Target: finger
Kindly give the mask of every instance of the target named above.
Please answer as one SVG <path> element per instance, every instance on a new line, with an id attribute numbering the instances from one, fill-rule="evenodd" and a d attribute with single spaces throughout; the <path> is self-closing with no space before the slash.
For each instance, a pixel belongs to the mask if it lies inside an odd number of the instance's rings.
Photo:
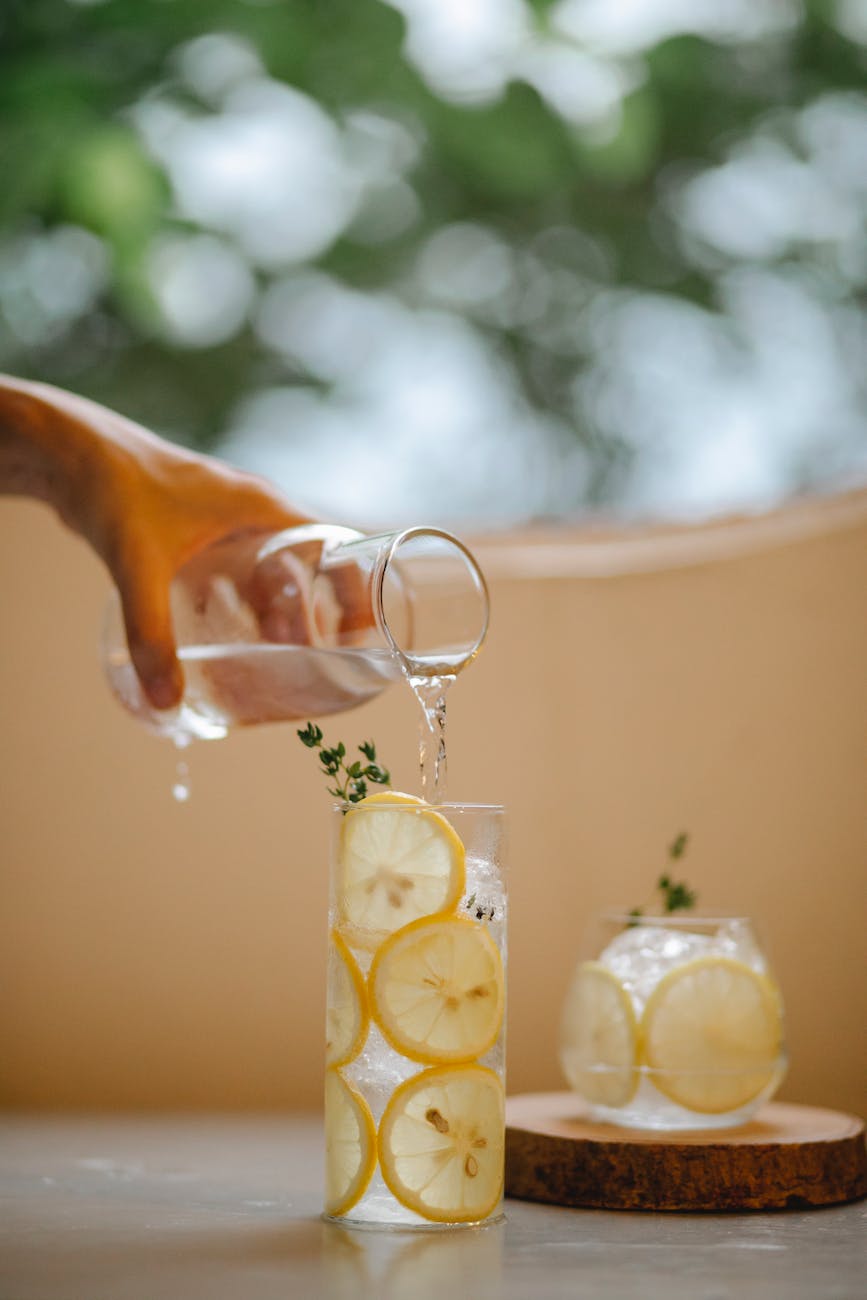
<path id="1" fill-rule="evenodd" d="M 313 644 L 315 640 L 315 627 L 312 615 L 311 575 L 304 563 L 295 555 L 288 551 L 281 551 L 263 561 L 255 570 L 246 594 L 258 619 L 262 634 L 269 641 L 294 644 Z"/>
<path id="2" fill-rule="evenodd" d="M 132 662 L 148 700 L 157 709 L 171 708 L 179 703 L 184 687 L 182 670 L 177 658 L 169 599 L 169 581 L 145 564 L 139 564 L 133 577 L 122 583 L 120 588 L 127 642 Z"/>
<path id="3" fill-rule="evenodd" d="M 331 567 L 329 574 L 340 615 L 339 631 L 342 639 L 347 643 L 357 643 L 375 626 L 376 622 L 371 591 L 371 578 L 355 563 L 349 562 Z"/>

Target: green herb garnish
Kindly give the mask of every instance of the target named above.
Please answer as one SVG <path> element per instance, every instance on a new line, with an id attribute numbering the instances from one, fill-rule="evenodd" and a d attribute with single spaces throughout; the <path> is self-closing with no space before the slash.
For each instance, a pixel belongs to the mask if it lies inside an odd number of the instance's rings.
<path id="1" fill-rule="evenodd" d="M 368 782 L 379 785 L 390 785 L 390 773 L 376 762 L 376 748 L 372 741 L 361 743 L 357 748 L 367 762 L 356 760 L 349 764 L 345 762 L 347 752 L 344 744 L 340 742 L 332 748 L 323 746 L 323 731 L 316 725 L 309 721 L 306 727 L 298 730 L 297 735 L 306 747 L 320 750 L 319 758 L 326 776 L 335 779 L 336 785 L 327 787 L 329 793 L 342 801 L 354 804 L 365 798 L 368 792 Z"/>
<path id="2" fill-rule="evenodd" d="M 486 903 L 477 902 L 477 894 L 474 892 L 467 900 L 465 907 L 470 912 L 475 911 L 476 919 L 480 921 L 486 918 L 493 921 L 497 912 L 494 906 Z"/>
<path id="3" fill-rule="evenodd" d="M 697 903 L 697 893 L 684 882 L 674 881 L 669 874 L 663 873 L 658 879 L 653 896 L 647 906 L 660 905 L 663 914 L 668 915 L 678 911 L 688 911 Z M 677 861 L 685 855 L 689 837 L 686 832 L 681 832 L 668 848 L 668 856 L 671 861 Z M 645 907 L 637 907 L 629 910 L 630 924 L 636 924 L 639 918 L 645 914 Z"/>

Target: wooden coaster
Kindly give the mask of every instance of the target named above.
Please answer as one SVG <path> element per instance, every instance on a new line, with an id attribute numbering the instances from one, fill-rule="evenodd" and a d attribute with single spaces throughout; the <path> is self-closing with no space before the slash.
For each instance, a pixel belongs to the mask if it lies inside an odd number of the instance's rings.
<path id="1" fill-rule="evenodd" d="M 572 1092 L 517 1095 L 506 1100 L 506 1195 L 565 1206 L 636 1210 L 705 1211 L 810 1208 L 854 1200 L 867 1195 L 867 1157 L 864 1122 L 855 1117 L 826 1109 L 779 1103 L 767 1104 L 750 1123 L 731 1129 L 665 1133 L 621 1128 L 589 1121 L 584 1103 Z"/>

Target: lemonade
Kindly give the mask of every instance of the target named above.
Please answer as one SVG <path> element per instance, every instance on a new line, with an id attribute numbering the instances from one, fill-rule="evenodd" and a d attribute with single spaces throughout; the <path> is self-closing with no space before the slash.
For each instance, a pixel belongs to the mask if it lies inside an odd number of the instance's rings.
<path id="1" fill-rule="evenodd" d="M 326 1215 L 353 1223 L 419 1226 L 481 1223 L 501 1214 L 504 1169 L 504 1054 L 506 901 L 502 873 L 502 809 L 495 806 L 441 804 L 434 807 L 415 798 L 386 791 L 336 810 L 330 909 L 326 1041 Z"/>
<path id="2" fill-rule="evenodd" d="M 703 919 L 623 915 L 602 918 L 588 957 L 575 970 L 564 1009 L 560 1041 L 560 1062 L 570 1085 L 590 1103 L 592 1118 L 626 1126 L 659 1129 L 721 1128 L 744 1122 L 773 1094 L 785 1073 L 782 997 L 746 918 Z"/>

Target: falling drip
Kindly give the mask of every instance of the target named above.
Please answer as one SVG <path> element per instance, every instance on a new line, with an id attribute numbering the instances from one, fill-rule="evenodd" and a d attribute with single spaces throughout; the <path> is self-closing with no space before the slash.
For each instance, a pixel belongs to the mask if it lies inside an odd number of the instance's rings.
<path id="1" fill-rule="evenodd" d="M 189 737 L 175 738 L 175 743 L 179 756 L 176 763 L 175 778 L 172 788 L 172 794 L 177 803 L 185 803 L 190 797 L 189 763 L 181 756 L 189 743 Z"/>
<path id="2" fill-rule="evenodd" d="M 455 679 L 454 674 L 429 677 L 409 676 L 410 683 L 423 711 L 420 726 L 419 751 L 422 796 L 428 803 L 441 803 L 446 797 L 447 771 L 445 732 L 446 718 L 446 693 Z"/>

